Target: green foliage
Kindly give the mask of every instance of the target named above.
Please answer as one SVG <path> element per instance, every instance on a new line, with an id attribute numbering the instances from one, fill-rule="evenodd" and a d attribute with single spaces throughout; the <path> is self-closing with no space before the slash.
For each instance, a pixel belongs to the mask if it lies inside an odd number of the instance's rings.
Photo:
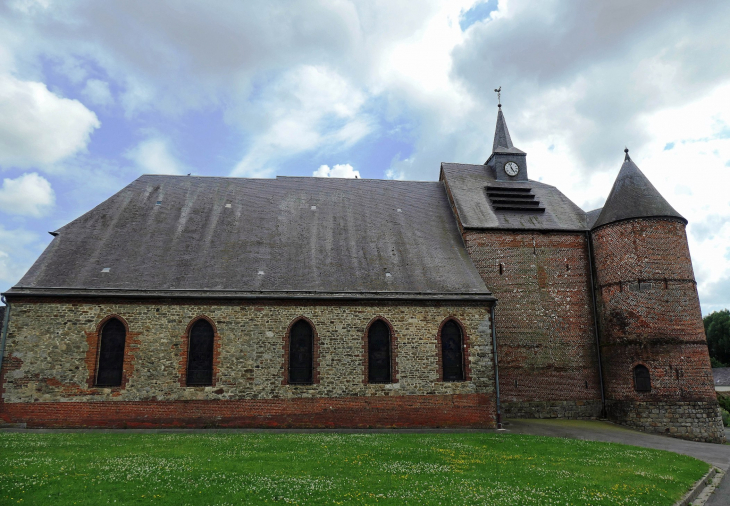
<path id="1" fill-rule="evenodd" d="M 531 506 L 563 504 L 580 505 L 673 505 L 708 469 L 708 465 L 690 457 L 662 451 L 615 444 L 566 439 L 494 433 L 446 434 L 299 434 L 213 433 L 201 434 L 59 433 L 45 434 L 0 432 L 0 504 L 69 505 L 131 504 L 178 505 L 300 504 L 459 505 L 488 504 Z"/>
<path id="2" fill-rule="evenodd" d="M 726 309 L 720 311 L 714 312 L 703 318 L 704 327 L 707 339 L 710 357 L 722 364 L 730 364 L 730 310 Z"/>
<path id="3" fill-rule="evenodd" d="M 721 408 L 726 409 L 724 410 L 730 411 L 730 395 L 717 392 L 716 394 L 718 402 Z"/>
<path id="4" fill-rule="evenodd" d="M 730 427 L 730 413 L 726 410 L 721 408 L 721 414 L 724 426 L 726 427 Z"/>
<path id="5" fill-rule="evenodd" d="M 711 356 L 710 358 L 711 360 L 711 367 L 714 368 L 721 368 L 728 367 L 728 365 L 721 362 L 715 358 Z"/>

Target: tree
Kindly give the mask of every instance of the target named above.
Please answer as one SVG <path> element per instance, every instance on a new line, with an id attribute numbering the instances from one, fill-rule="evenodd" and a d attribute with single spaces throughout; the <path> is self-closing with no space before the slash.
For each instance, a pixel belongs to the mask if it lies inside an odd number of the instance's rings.
<path id="1" fill-rule="evenodd" d="M 710 357 L 723 364 L 730 364 L 730 310 L 726 309 L 720 311 L 714 312 L 703 318 L 704 327 L 707 339 Z"/>

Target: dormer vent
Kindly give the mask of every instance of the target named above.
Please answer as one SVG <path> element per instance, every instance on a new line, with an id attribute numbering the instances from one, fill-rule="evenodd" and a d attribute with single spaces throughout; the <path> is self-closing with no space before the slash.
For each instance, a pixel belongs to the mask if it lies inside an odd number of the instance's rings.
<path id="1" fill-rule="evenodd" d="M 534 213 L 543 213 L 545 209 L 536 198 L 531 188 L 521 187 L 487 186 L 486 191 L 487 195 L 492 206 L 495 211 L 529 212 Z"/>

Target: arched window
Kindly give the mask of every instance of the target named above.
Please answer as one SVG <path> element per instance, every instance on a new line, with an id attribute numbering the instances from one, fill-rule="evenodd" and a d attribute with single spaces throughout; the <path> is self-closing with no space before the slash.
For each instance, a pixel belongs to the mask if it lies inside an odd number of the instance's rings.
<path id="1" fill-rule="evenodd" d="M 634 369 L 634 383 L 635 391 L 640 392 L 651 392 L 651 382 L 650 373 L 647 367 L 643 365 L 637 365 Z"/>
<path id="2" fill-rule="evenodd" d="M 443 381 L 464 381 L 463 355 L 463 342 L 461 328 L 455 321 L 449 320 L 443 326 L 441 332 L 441 343 L 442 361 Z"/>
<path id="3" fill-rule="evenodd" d="M 96 382 L 96 386 L 109 387 L 121 386 L 122 382 L 126 329 L 123 323 L 116 318 L 112 318 L 105 323 L 101 331 L 101 340 L 99 348 L 98 366 L 97 371 Z"/>
<path id="4" fill-rule="evenodd" d="M 204 319 L 200 319 L 195 322 L 190 330 L 189 339 L 187 371 L 186 380 L 188 386 L 208 386 L 212 385 L 213 375 L 214 330 L 211 324 Z"/>
<path id="5" fill-rule="evenodd" d="M 306 320 L 300 319 L 291 327 L 289 338 L 289 379 L 288 383 L 293 384 L 311 384 L 313 381 L 313 329 Z"/>
<path id="6" fill-rule="evenodd" d="M 376 320 L 370 327 L 368 333 L 368 383 L 391 383 L 391 339 L 390 330 L 387 324 L 381 320 Z"/>

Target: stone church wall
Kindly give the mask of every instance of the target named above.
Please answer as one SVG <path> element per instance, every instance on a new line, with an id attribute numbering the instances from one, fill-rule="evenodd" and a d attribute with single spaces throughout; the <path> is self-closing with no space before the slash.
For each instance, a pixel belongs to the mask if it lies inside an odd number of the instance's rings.
<path id="1" fill-rule="evenodd" d="M 638 219 L 619 222 L 599 228 L 593 233 L 601 336 L 601 345 L 608 414 L 612 420 L 646 430 L 702 441 L 722 441 L 724 433 L 715 394 L 708 351 L 684 224 L 678 220 L 660 219 Z M 633 370 L 639 364 L 649 369 L 651 382 L 651 391 L 637 391 Z"/>
<path id="2" fill-rule="evenodd" d="M 585 235 L 580 233 L 497 231 L 477 231 L 465 230 L 464 237 L 467 249 L 485 283 L 498 299 L 495 314 L 499 363 L 500 395 L 504 413 L 509 417 L 550 418 L 598 418 L 601 410 L 601 397 L 589 280 L 588 252 Z"/>
<path id="3" fill-rule="evenodd" d="M 411 427 L 493 427 L 495 423 L 494 373 L 488 303 L 464 302 L 315 302 L 289 301 L 207 302 L 43 299 L 17 298 L 13 299 L 6 349 L 0 381 L 1 392 L 0 417 L 6 422 L 59 427 Z M 186 331 L 194 320 L 203 316 L 209 320 L 215 329 L 214 386 L 187 387 L 184 380 Z M 104 321 L 114 315 L 128 327 L 122 387 L 102 388 L 94 386 L 98 334 Z M 300 316 L 309 320 L 315 328 L 315 382 L 310 385 L 286 385 L 284 342 L 289 326 Z M 395 378 L 391 384 L 368 384 L 364 368 L 366 327 L 375 317 L 382 317 L 392 326 Z M 467 379 L 461 382 L 440 382 L 438 339 L 439 328 L 447 318 L 455 318 L 464 329 Z"/>

